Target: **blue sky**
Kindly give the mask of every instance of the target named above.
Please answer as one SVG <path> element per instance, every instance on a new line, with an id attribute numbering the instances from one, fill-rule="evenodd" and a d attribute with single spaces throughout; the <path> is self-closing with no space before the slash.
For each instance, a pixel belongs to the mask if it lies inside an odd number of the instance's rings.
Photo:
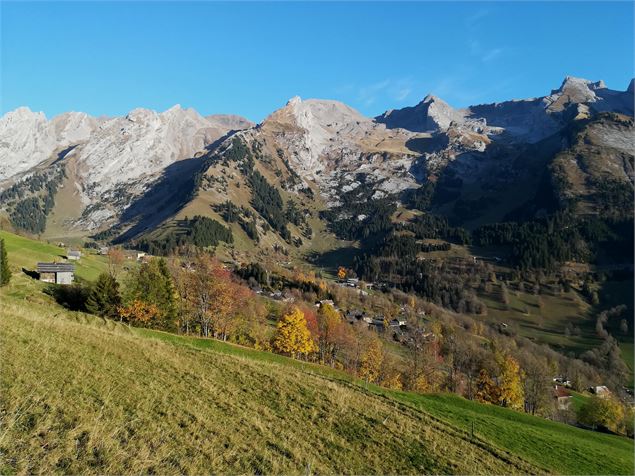
<path id="1" fill-rule="evenodd" d="M 611 88 L 624 90 L 633 76 L 633 4 L 629 2 L 509 2 L 310 3 L 126 2 L 1 3 L 1 113 L 24 105 L 52 116 L 68 110 L 84 111 L 94 115 L 121 115 L 138 106 L 164 110 L 177 103 L 205 114 L 236 112 L 258 122 L 294 96 L 339 99 L 369 116 L 419 102 L 429 92 L 457 106 L 544 95 L 557 88 L 566 75 L 605 80 Z"/>

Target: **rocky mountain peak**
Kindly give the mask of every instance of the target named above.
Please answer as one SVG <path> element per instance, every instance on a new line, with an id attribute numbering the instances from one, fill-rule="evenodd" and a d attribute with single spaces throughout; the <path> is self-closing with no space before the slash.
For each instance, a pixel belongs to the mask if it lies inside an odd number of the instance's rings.
<path id="1" fill-rule="evenodd" d="M 429 94 L 419 103 L 413 107 L 408 107 L 397 110 L 391 110 L 375 118 L 376 121 L 385 124 L 389 128 L 401 128 L 416 132 L 425 132 L 446 131 L 452 123 L 461 123 L 465 121 L 465 113 L 455 109 L 443 100 L 436 96 Z"/>
<path id="2" fill-rule="evenodd" d="M 598 97 L 595 91 L 602 89 L 606 89 L 604 82 L 600 81 L 595 82 L 584 79 L 571 76 L 567 76 L 563 81 L 560 88 L 552 91 L 551 95 L 557 110 L 561 109 L 565 104 L 574 103 L 580 103 L 595 102 Z"/>
<path id="3" fill-rule="evenodd" d="M 15 174 L 21 173 L 36 165 L 50 156 L 56 147 L 56 139 L 54 129 L 50 127 L 44 112 L 33 112 L 27 107 L 21 107 L 4 115 L 0 120 L 0 182 Z"/>

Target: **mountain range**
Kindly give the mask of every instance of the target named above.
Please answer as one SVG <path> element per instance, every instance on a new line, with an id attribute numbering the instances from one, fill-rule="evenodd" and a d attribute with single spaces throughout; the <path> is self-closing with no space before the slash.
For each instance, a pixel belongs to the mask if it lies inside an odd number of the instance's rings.
<path id="1" fill-rule="evenodd" d="M 126 241 L 177 233 L 185 218 L 199 215 L 209 217 L 232 229 L 235 247 L 247 251 L 257 243 L 262 251 L 278 245 L 305 252 L 323 248 L 328 237 L 355 239 L 354 234 L 342 232 L 342 228 L 372 226 L 374 207 L 390 201 L 397 207 L 393 220 L 406 220 L 414 214 L 434 213 L 468 229 L 489 223 L 533 219 L 574 204 L 577 214 L 617 214 L 629 212 L 610 206 L 616 194 L 633 193 L 633 80 L 625 91 L 610 90 L 603 82 L 567 77 L 559 87 L 543 97 L 477 105 L 458 110 L 431 94 L 414 106 L 388 111 L 371 119 L 339 101 L 294 98 L 257 125 L 237 115 L 205 116 L 177 105 L 161 113 L 137 108 L 123 117 L 97 118 L 78 112 L 68 112 L 48 120 L 43 113 L 21 107 L 0 118 L 0 222 L 5 227 L 53 239 L 95 236 L 107 240 Z"/>

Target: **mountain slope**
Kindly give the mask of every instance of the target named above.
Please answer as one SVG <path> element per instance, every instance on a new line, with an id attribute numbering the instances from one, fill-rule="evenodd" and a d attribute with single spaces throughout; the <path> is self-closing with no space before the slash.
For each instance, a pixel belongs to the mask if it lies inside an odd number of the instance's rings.
<path id="1" fill-rule="evenodd" d="M 66 230 L 93 231 L 116 223 L 128 208 L 155 187 L 160 179 L 186 175 L 190 177 L 197 171 L 190 161 L 205 152 L 207 148 L 232 130 L 252 125 L 248 121 L 236 116 L 219 115 L 206 119 L 192 109 L 184 109 L 177 105 L 162 113 L 144 109 L 135 109 L 123 117 L 95 119 L 82 113 L 66 113 L 47 121 L 42 113 L 33 113 L 25 107 L 4 116 L 0 122 L 0 156 L 6 168 L 0 169 L 0 188 L 9 189 L 13 184 L 15 197 L 25 198 L 35 191 L 24 187 L 29 178 L 55 167 L 63 171 L 63 178 L 56 181 L 52 200 L 58 190 L 64 189 L 63 209 L 45 209 L 45 215 L 53 211 L 57 221 L 65 224 L 52 229 L 62 232 Z M 9 216 L 15 209 L 3 202 Z M 50 181 L 45 177 L 40 181 L 50 188 Z M 43 229 L 26 230 L 41 233 Z"/>

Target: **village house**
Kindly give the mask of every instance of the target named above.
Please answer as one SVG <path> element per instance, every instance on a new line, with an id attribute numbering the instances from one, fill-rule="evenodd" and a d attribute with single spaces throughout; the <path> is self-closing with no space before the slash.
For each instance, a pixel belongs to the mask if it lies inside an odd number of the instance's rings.
<path id="1" fill-rule="evenodd" d="M 389 322 L 389 326 L 395 328 L 405 327 L 407 323 L 406 318 L 402 316 L 401 316 L 394 318 Z"/>
<path id="2" fill-rule="evenodd" d="M 101 255 L 107 255 L 109 251 L 109 247 L 107 246 L 102 246 L 101 248 L 100 246 L 99 253 Z"/>
<path id="3" fill-rule="evenodd" d="M 568 410 L 571 404 L 572 398 L 570 392 L 563 387 L 559 385 L 555 385 L 553 394 L 555 399 L 558 410 Z"/>
<path id="4" fill-rule="evenodd" d="M 601 385 L 603 386 L 600 386 L 590 387 L 589 391 L 594 394 L 601 398 L 609 398 L 611 394 L 611 392 L 608 388 L 608 387 Z"/>
<path id="5" fill-rule="evenodd" d="M 74 277 L 74 265 L 67 263 L 47 263 L 39 262 L 37 265 L 37 271 L 39 275 L 39 279 L 44 282 L 59 284 L 72 284 Z"/>
<path id="6" fill-rule="evenodd" d="M 69 260 L 78 261 L 81 257 L 81 251 L 77 250 L 69 250 L 67 253 L 67 259 Z"/>
<path id="7" fill-rule="evenodd" d="M 565 387 L 569 388 L 572 386 L 571 382 L 564 377 L 554 377 L 553 380 L 556 384 L 559 384 Z"/>

